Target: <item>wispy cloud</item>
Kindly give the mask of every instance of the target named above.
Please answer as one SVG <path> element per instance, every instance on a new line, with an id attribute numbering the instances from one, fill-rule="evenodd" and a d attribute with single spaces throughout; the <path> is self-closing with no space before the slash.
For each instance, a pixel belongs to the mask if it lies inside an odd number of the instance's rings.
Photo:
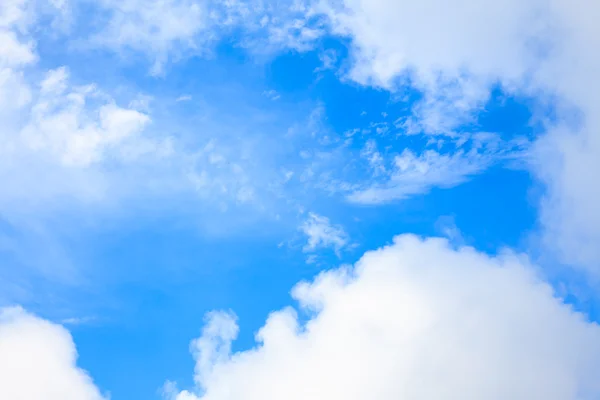
<path id="1" fill-rule="evenodd" d="M 184 102 L 193 100 L 191 95 L 180 95 L 176 100 L 176 102 Z"/>
<path id="2" fill-rule="evenodd" d="M 243 33 L 239 44 L 251 52 L 259 54 L 268 54 L 284 49 L 293 49 L 297 51 L 305 51 L 313 48 L 316 41 L 324 35 L 322 19 L 311 4 L 293 0 L 281 2 L 260 2 L 248 0 L 221 2 L 223 1 L 173 0 L 148 3 L 140 0 L 102 0 L 95 5 L 98 9 L 97 13 L 102 19 L 101 30 L 91 33 L 84 46 L 99 47 L 114 51 L 120 54 L 130 52 L 143 54 L 151 61 L 150 75 L 164 75 L 168 65 L 192 55 L 207 56 L 213 54 L 215 45 L 221 39 L 239 30 Z"/>
<path id="3" fill-rule="evenodd" d="M 406 149 L 401 154 L 394 157 L 393 165 L 384 182 L 373 184 L 365 188 L 354 191 L 348 195 L 348 199 L 352 202 L 367 204 L 379 204 L 402 199 L 418 194 L 427 193 L 432 187 L 451 187 L 463 182 L 473 175 L 486 169 L 494 159 L 490 156 L 476 152 L 466 152 L 460 151 L 450 154 L 441 154 L 434 150 L 428 150 L 418 156 L 410 150 Z"/>
<path id="4" fill-rule="evenodd" d="M 277 100 L 281 98 L 281 96 L 277 91 L 273 90 L 263 91 L 263 95 L 273 101 Z"/>
<path id="5" fill-rule="evenodd" d="M 76 317 L 66 318 L 61 320 L 61 324 L 66 325 L 76 326 L 77 325 L 82 325 L 92 323 L 97 320 L 97 318 L 92 316 L 86 316 L 84 317 Z"/>
<path id="6" fill-rule="evenodd" d="M 309 213 L 307 219 L 301 224 L 300 229 L 307 238 L 307 242 L 303 249 L 306 252 L 313 252 L 319 249 L 331 248 L 339 255 L 340 251 L 349 244 L 349 238 L 342 226 L 332 224 L 328 218 L 314 213 Z"/>

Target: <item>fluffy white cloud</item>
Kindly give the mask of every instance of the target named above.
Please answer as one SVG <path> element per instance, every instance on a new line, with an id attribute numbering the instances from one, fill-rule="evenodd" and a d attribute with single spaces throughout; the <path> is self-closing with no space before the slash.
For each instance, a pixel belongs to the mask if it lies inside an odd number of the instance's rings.
<path id="1" fill-rule="evenodd" d="M 76 365 L 77 353 L 71 336 L 67 330 L 60 326 L 36 317 L 19 308 L 6 308 L 0 310 L 0 398 L 5 399 L 34 400 L 103 400 L 104 398 L 87 373 Z"/>
<path id="2" fill-rule="evenodd" d="M 333 32 L 351 38 L 353 64 L 348 77 L 358 82 L 392 89 L 410 79 L 410 83 L 424 92 L 425 98 L 416 111 L 423 128 L 431 132 L 450 130 L 470 112 L 485 102 L 489 95 L 488 86 L 501 77 L 504 83 L 509 84 L 518 79 L 530 68 L 531 56 L 525 40 L 538 37 L 536 18 L 541 1 L 533 0 L 526 2 L 511 0 L 500 3 L 484 0 L 462 0 L 450 3 L 437 0 L 429 0 L 418 2 L 408 0 L 394 1 L 342 0 L 344 1 L 324 1 L 322 10 L 329 16 Z"/>
<path id="3" fill-rule="evenodd" d="M 295 310 L 288 308 L 272 313 L 256 337 L 260 344 L 255 349 L 226 355 L 238 330 L 230 314 L 213 314 L 202 336 L 192 346 L 197 363 L 196 376 L 197 390 L 169 393 L 173 399 L 235 400 L 268 399 L 367 399 L 457 399 L 594 399 L 600 397 L 600 328 L 554 297 L 551 287 L 536 278 L 526 260 L 511 253 L 491 257 L 468 248 L 452 249 L 444 239 L 422 239 L 409 235 L 396 237 L 393 245 L 367 254 L 353 267 L 323 272 L 312 282 L 299 283 L 292 292 L 310 318 L 301 324 Z"/>

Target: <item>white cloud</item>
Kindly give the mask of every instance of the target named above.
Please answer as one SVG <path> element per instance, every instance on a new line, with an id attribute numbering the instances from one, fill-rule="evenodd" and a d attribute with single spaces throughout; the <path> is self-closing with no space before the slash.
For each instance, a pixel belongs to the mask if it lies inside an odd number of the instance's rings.
<path id="1" fill-rule="evenodd" d="M 110 188 L 112 200 L 129 188 L 122 181 L 129 179 L 122 171 L 111 173 L 116 165 L 136 168 L 137 163 L 148 159 L 159 160 L 171 153 L 171 143 L 168 137 L 152 138 L 145 132 L 151 120 L 147 112 L 133 106 L 141 101 L 133 101 L 129 107 L 122 107 L 109 95 L 93 84 L 75 85 L 71 83 L 69 69 L 61 67 L 45 71 L 40 69 L 31 31 L 35 31 L 32 27 L 49 7 L 58 7 L 60 14 L 66 6 L 60 2 L 34 3 L 23 1 L 2 2 L 0 9 L 0 42 L 9 44 L 0 47 L 0 183 L 3 189 L 0 195 L 0 209 L 12 216 L 18 214 L 17 210 L 28 210 L 24 216 L 38 206 L 50 210 L 58 201 L 68 209 L 72 204 L 68 200 L 89 201 L 106 200 Z M 123 187 L 116 191 L 118 184 Z"/>
<path id="2" fill-rule="evenodd" d="M 176 100 L 176 102 L 184 102 L 193 100 L 191 95 L 180 95 Z"/>
<path id="3" fill-rule="evenodd" d="M 0 27 L 7 28 L 17 27 L 20 31 L 24 31 L 28 27 L 32 20 L 28 14 L 28 6 L 29 0 L 5 0 L 0 5 Z"/>
<path id="4" fill-rule="evenodd" d="M 438 218 L 435 224 L 436 231 L 444 237 L 448 239 L 450 244 L 464 246 L 465 244 L 465 240 L 459 228 L 457 227 L 454 216 L 450 215 L 446 215 Z"/>
<path id="5" fill-rule="evenodd" d="M 60 326 L 36 317 L 19 308 L 6 308 L 0 310 L 0 378 L 0 398 L 5 399 L 34 400 L 100 400 L 104 399 L 88 374 L 76 365 L 77 353 L 71 336 L 67 330 Z"/>
<path id="6" fill-rule="evenodd" d="M 89 45 L 102 47 L 121 53 L 127 49 L 144 54 L 153 62 L 150 72 L 153 76 L 165 74 L 165 67 L 171 62 L 193 55 L 211 55 L 215 44 L 225 36 L 235 33 L 238 44 L 256 54 L 271 54 L 282 49 L 293 49 L 299 51 L 309 50 L 324 33 L 319 23 L 311 20 L 316 14 L 311 6 L 296 0 L 277 1 L 231 0 L 225 2 L 217 0 L 172 0 L 147 2 L 142 0 L 102 0 L 99 4 L 101 14 L 108 14 L 108 20 L 104 28 L 93 34 L 89 41 Z"/>
<path id="7" fill-rule="evenodd" d="M 66 325 L 79 325 L 88 324 L 96 321 L 97 318 L 92 316 L 87 316 L 85 317 L 74 317 L 66 318 L 61 321 L 61 324 Z"/>
<path id="8" fill-rule="evenodd" d="M 530 144 L 528 139 L 504 141 L 496 134 L 479 132 L 447 140 L 431 137 L 421 152 L 416 152 L 406 147 L 400 154 L 388 151 L 384 155 L 377 150 L 376 142 L 372 140 L 367 141 L 360 154 L 362 159 L 369 164 L 361 170 L 370 171 L 365 178 L 357 179 L 343 191 L 351 202 L 365 204 L 383 204 L 426 193 L 433 188 L 449 188 L 462 183 L 496 163 L 519 160 L 527 153 Z M 438 150 L 431 149 L 436 144 Z"/>
<path id="9" fill-rule="evenodd" d="M 330 1 L 326 8 L 334 33 L 351 36 L 354 62 L 350 77 L 360 82 L 392 87 L 399 76 L 411 72 L 416 85 L 423 87 L 434 87 L 439 80 L 448 78 L 459 79 L 466 72 L 482 78 L 494 79 L 499 73 L 508 78 L 519 78 L 527 67 L 528 55 L 523 46 L 512 46 L 522 40 L 518 35 L 531 34 L 536 27 L 527 24 L 541 2 L 534 0 L 526 3 L 513 0 L 499 4 L 484 0 L 463 0 L 451 3 L 435 0 L 416 3 L 411 1 L 388 1 L 346 0 L 338 3 Z M 423 26 L 430 27 L 424 31 Z"/>
<path id="10" fill-rule="evenodd" d="M 550 124 L 550 133 L 538 143 L 534 171 L 547 186 L 548 192 L 542 204 L 542 222 L 546 228 L 545 238 L 547 249 L 555 250 L 563 262 L 581 265 L 594 274 L 600 273 L 600 205 L 600 187 L 596 171 L 600 171 L 600 118 L 598 112 L 600 108 L 600 82 L 597 78 L 597 72 L 600 68 L 600 55 L 596 50 L 600 44 L 600 27 L 592 16 L 600 13 L 600 5 L 595 2 L 578 1 L 574 2 L 555 1 L 552 6 L 562 25 L 560 41 L 553 50 L 551 58 L 545 63 L 539 78 L 549 87 L 556 90 L 566 101 L 579 108 L 583 119 L 574 125 L 568 123 L 568 111 L 563 126 L 554 127 Z"/>
<path id="11" fill-rule="evenodd" d="M 273 101 L 277 100 L 281 98 L 281 95 L 275 90 L 269 90 L 263 92 L 263 95 Z"/>
<path id="12" fill-rule="evenodd" d="M 30 121 L 21 132 L 23 143 L 28 149 L 48 153 L 62 164 L 68 166 L 88 166 L 102 160 L 108 151 L 126 145 L 130 139 L 140 133 L 150 120 L 148 116 L 136 110 L 122 108 L 111 102 L 104 103 L 97 107 L 90 107 L 86 104 L 96 95 L 94 86 L 87 86 L 68 90 L 68 72 L 64 67 L 48 72 L 41 84 L 40 96 L 32 108 Z"/>
<path id="13" fill-rule="evenodd" d="M 148 115 L 138 110 L 117 105 L 114 100 L 92 85 L 74 86 L 69 83 L 69 74 L 66 67 L 48 71 L 40 83 L 30 83 L 27 76 L 18 70 L 8 71 L 6 80 L 0 72 L 0 104 L 8 104 L 10 112 L 0 112 L 0 120 L 3 124 L 0 149 L 0 181 L 3 187 L 0 203 L 5 206 L 9 203 L 29 206 L 34 203 L 51 207 L 48 200 L 65 196 L 81 200 L 96 200 L 105 198 L 108 188 L 115 183 L 110 181 L 123 175 L 113 175 L 103 170 L 107 164 L 127 166 L 149 157 L 158 160 L 162 157 L 169 156 L 172 150 L 168 138 L 149 138 L 142 133 L 151 120 Z M 41 175 L 45 177 L 43 181 L 38 180 Z"/>
<path id="14" fill-rule="evenodd" d="M 333 49 L 328 49 L 319 53 L 319 59 L 322 65 L 318 67 L 313 71 L 317 72 L 329 70 L 334 69 L 338 61 L 339 56 L 337 52 Z"/>
<path id="15" fill-rule="evenodd" d="M 406 198 L 413 195 L 425 193 L 434 187 L 451 187 L 463 182 L 473 175 L 487 168 L 493 160 L 492 156 L 480 153 L 475 150 L 471 150 L 467 152 L 459 151 L 448 154 L 441 154 L 434 150 L 427 150 L 418 156 L 409 149 L 405 149 L 402 153 L 394 157 L 394 165 L 387 175 L 388 179 L 380 184 L 369 183 L 368 187 L 359 189 L 349 194 L 348 199 L 352 202 L 367 204 L 379 204 Z"/>
<path id="16" fill-rule="evenodd" d="M 343 227 L 337 225 L 333 225 L 327 217 L 321 216 L 314 213 L 309 213 L 308 218 L 301 224 L 300 229 L 307 237 L 307 243 L 304 247 L 304 251 L 308 252 L 312 252 L 320 248 L 331 248 L 337 253 L 348 244 L 348 236 Z"/>
<path id="17" fill-rule="evenodd" d="M 472 78 L 467 78 L 463 76 L 448 78 L 439 78 L 429 86 L 425 87 L 423 98 L 413 106 L 411 115 L 397 126 L 404 129 L 406 134 L 444 135 L 452 137 L 461 136 L 454 131 L 465 124 L 475 122 L 476 115 L 483 107 L 489 96 L 489 89 L 486 82 Z"/>
<path id="18" fill-rule="evenodd" d="M 194 353 L 197 363 L 196 390 L 170 393 L 173 399 L 235 400 L 272 399 L 457 399 L 594 399 L 600 396 L 600 328 L 554 297 L 551 288 L 536 278 L 526 260 L 511 253 L 491 257 L 468 248 L 452 250 L 445 239 L 422 240 L 410 235 L 396 237 L 393 245 L 367 254 L 352 268 L 345 268 L 321 273 L 312 283 L 300 283 L 292 292 L 304 311 L 312 315 L 306 323 L 300 323 L 295 310 L 288 308 L 272 313 L 255 337 L 260 344 L 253 349 L 224 356 L 236 331 L 228 313 L 218 317 L 228 321 L 227 328 L 205 330 L 199 341 L 216 345 Z M 213 361 L 208 366 L 202 352 L 206 352 Z"/>
<path id="19" fill-rule="evenodd" d="M 300 154 L 303 168 L 298 174 L 300 182 L 311 189 L 324 190 L 331 194 L 341 195 L 351 202 L 363 204 L 384 204 L 427 193 L 434 188 L 451 188 L 464 182 L 494 165 L 524 163 L 530 151 L 531 139 L 516 135 L 510 139 L 505 139 L 499 134 L 488 132 L 463 132 L 459 135 L 449 134 L 410 138 L 406 137 L 416 132 L 407 132 L 405 124 L 396 121 L 396 127 L 390 122 L 371 122 L 366 127 L 350 129 L 340 134 L 327 127 L 325 118 L 317 108 L 308 124 L 311 134 L 307 141 L 300 143 L 303 149 Z"/>
<path id="20" fill-rule="evenodd" d="M 0 67 L 11 67 L 25 65 L 34 62 L 37 58 L 33 50 L 33 43 L 31 42 L 24 43 L 18 40 L 14 32 L 0 30 L 0 45 L 2 49 L 0 53 Z"/>
<path id="21" fill-rule="evenodd" d="M 501 1 L 476 0 L 444 1 L 344 0 L 339 2 L 324 1 L 321 10 L 328 16 L 333 33 L 351 38 L 352 63 L 348 76 L 355 81 L 394 90 L 403 84 L 409 83 L 423 92 L 424 100 L 418 103 L 406 127 L 418 132 L 452 135 L 455 129 L 472 118 L 487 101 L 491 88 L 498 83 L 508 92 L 555 99 L 567 107 L 559 107 L 559 128 L 548 122 L 548 132 L 538 143 L 534 157 L 533 172 L 549 189 L 542 204 L 541 222 L 545 229 L 546 250 L 555 251 L 563 262 L 576 264 L 596 273 L 600 264 L 600 207 L 596 206 L 599 195 L 595 171 L 600 169 L 600 120 L 597 116 L 600 105 L 600 84 L 596 76 L 600 66 L 600 55 L 596 50 L 600 44 L 600 29 L 593 16 L 598 15 L 598 3 L 581 0 L 574 2 L 559 0 Z M 574 106 L 581 112 L 582 120 L 574 125 L 571 111 Z"/>
<path id="22" fill-rule="evenodd" d="M 344 0 L 339 2 L 325 0 L 318 9 L 328 15 L 331 31 L 335 34 L 351 38 L 351 62 L 347 77 L 357 82 L 395 90 L 406 83 L 423 92 L 423 99 L 416 104 L 408 121 L 413 130 L 430 134 L 452 134 L 461 124 L 469 122 L 489 98 L 489 88 L 499 80 L 505 85 L 513 87 L 535 63 L 529 45 L 533 40 L 542 41 L 538 32 L 541 18 L 537 18 L 542 2 L 537 0 L 525 2 L 510 0 L 501 4 L 486 0 L 462 0 L 452 3 L 436 0 L 417 2 L 405 0 L 393 1 Z"/>
<path id="23" fill-rule="evenodd" d="M 225 362 L 228 358 L 231 351 L 231 342 L 238 336 L 238 328 L 235 317 L 232 313 L 217 312 L 207 314 L 206 323 L 202 333 L 202 336 L 191 343 L 190 348 L 196 360 L 195 375 L 195 380 L 199 385 L 210 374 L 212 366 L 217 363 Z"/>
<path id="24" fill-rule="evenodd" d="M 92 38 L 92 43 L 117 50 L 129 49 L 147 54 L 152 61 L 151 74 L 158 75 L 164 73 L 165 66 L 172 57 L 180 57 L 181 53 L 195 48 L 199 39 L 211 40 L 209 32 L 205 38 L 198 38 L 198 34 L 207 28 L 209 18 L 202 2 L 191 0 L 144 1 L 140 0 L 101 0 L 100 5 L 106 9 L 110 15 L 107 26 Z"/>
<path id="25" fill-rule="evenodd" d="M 127 99 L 127 88 L 117 88 L 113 94 L 93 83 L 81 84 L 76 72 L 73 77 L 66 66 L 44 71 L 43 64 L 37 62 L 35 34 L 43 29 L 54 32 L 41 15 L 48 5 L 44 3 L 11 0 L 0 5 L 0 40 L 9 40 L 10 46 L 0 46 L 0 177 L 0 211 L 14 215 L 16 209 L 29 216 L 34 209 L 43 211 L 74 210 L 77 206 L 122 204 L 123 200 L 144 198 L 153 201 L 166 196 L 180 196 L 195 200 L 197 195 L 223 211 L 231 205 L 251 204 L 256 208 L 266 209 L 268 201 L 258 198 L 271 190 L 271 172 L 257 153 L 263 154 L 264 141 L 258 144 L 257 135 L 245 135 L 264 129 L 264 125 L 250 127 L 254 121 L 245 118 L 243 123 L 228 123 L 221 115 L 202 119 L 202 125 L 180 123 L 168 112 L 158 112 L 164 117 L 154 124 L 152 112 L 165 103 L 142 94 L 134 94 Z M 137 2 L 113 3 L 108 1 L 101 4 L 109 14 L 97 14 L 121 20 L 123 30 L 133 29 L 130 24 L 142 24 L 137 51 L 162 52 L 169 58 L 180 50 L 177 43 L 185 36 L 197 34 L 183 29 L 188 17 L 194 19 L 194 12 L 186 12 L 185 7 L 201 7 L 190 1 L 153 2 L 150 6 Z M 162 36 L 156 40 L 143 37 L 145 33 Z M 128 36 L 115 33 L 127 45 Z M 154 24 L 176 24 L 176 28 L 158 26 Z M 181 96 L 178 101 L 190 100 L 192 96 Z M 159 48 L 145 48 L 152 43 Z M 33 29 L 37 20 L 42 25 Z"/>
<path id="26" fill-rule="evenodd" d="M 361 152 L 361 156 L 367 161 L 372 171 L 374 177 L 387 173 L 383 156 L 380 153 L 377 148 L 377 142 L 371 139 L 367 141 L 364 147 Z"/>

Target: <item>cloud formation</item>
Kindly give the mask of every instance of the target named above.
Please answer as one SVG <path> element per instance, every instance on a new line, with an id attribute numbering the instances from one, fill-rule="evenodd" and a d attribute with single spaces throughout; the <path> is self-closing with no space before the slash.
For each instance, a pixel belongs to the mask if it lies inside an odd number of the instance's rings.
<path id="1" fill-rule="evenodd" d="M 77 353 L 71 335 L 62 327 L 29 314 L 20 308 L 5 308 L 0 310 L 0 398 L 5 399 L 34 400 L 106 400 L 86 372 L 76 365 Z"/>
<path id="2" fill-rule="evenodd" d="M 329 218 L 313 213 L 309 213 L 307 219 L 301 224 L 300 229 L 307 237 L 307 242 L 303 249 L 306 252 L 313 252 L 320 248 L 331 248 L 338 254 L 348 243 L 349 238 L 343 227 L 331 223 Z"/>
<path id="3" fill-rule="evenodd" d="M 101 18 L 100 29 L 92 34 L 88 41 L 88 45 L 107 49 L 121 54 L 128 51 L 145 55 L 152 63 L 150 70 L 151 75 L 165 75 L 168 64 L 195 55 L 212 55 L 216 43 L 229 35 L 242 33 L 238 45 L 257 54 L 271 54 L 282 49 L 291 49 L 302 51 L 311 49 L 315 41 L 324 34 L 319 24 L 312 22 L 311 18 L 315 13 L 311 4 L 293 0 L 275 1 L 234 0 L 230 1 L 208 0 L 174 0 L 146 2 L 138 0 L 117 1 L 113 0 L 102 0 L 96 5 Z"/>
<path id="4" fill-rule="evenodd" d="M 582 267 L 593 273 L 600 271 L 600 207 L 596 207 L 599 194 L 594 171 L 600 170 L 600 121 L 597 111 L 600 107 L 600 85 L 596 75 L 600 67 L 600 57 L 596 50 L 600 44 L 600 29 L 592 16 L 599 14 L 599 4 L 582 0 L 571 2 L 556 0 L 505 1 L 465 0 L 451 3 L 439 0 L 428 0 L 424 2 L 384 0 L 380 1 L 357 0 L 321 1 L 321 11 L 327 16 L 332 33 L 349 38 L 351 45 L 351 67 L 347 76 L 356 82 L 394 90 L 407 84 L 422 92 L 423 100 L 417 103 L 409 120 L 411 129 L 428 134 L 453 135 L 460 125 L 469 122 L 484 106 L 493 88 L 499 85 L 507 93 L 534 97 L 542 102 L 549 102 L 556 110 L 556 119 L 544 121 L 548 132 L 537 143 L 532 154 L 531 171 L 546 186 L 547 192 L 541 203 L 541 220 L 547 252 L 554 252 L 562 262 Z"/>
<path id="5" fill-rule="evenodd" d="M 445 239 L 421 239 L 411 235 L 395 237 L 393 245 L 368 253 L 355 265 L 321 273 L 314 281 L 299 283 L 292 293 L 309 319 L 302 323 L 292 307 L 273 312 L 255 337 L 259 343 L 254 349 L 230 354 L 230 344 L 238 332 L 232 314 L 212 314 L 202 336 L 192 346 L 197 364 L 195 377 L 198 387 L 191 391 L 171 392 L 169 398 L 214 400 L 376 398 L 384 400 L 401 398 L 414 399 L 594 399 L 600 396 L 600 327 L 586 320 L 555 296 L 548 285 L 537 279 L 526 259 L 511 253 L 491 257 L 466 247 L 453 250 Z"/>
<path id="6" fill-rule="evenodd" d="M 406 148 L 401 154 L 394 156 L 393 164 L 389 171 L 385 171 L 385 180 L 379 183 L 375 176 L 366 186 L 352 192 L 348 196 L 348 201 L 364 204 L 381 204 L 403 199 L 411 196 L 425 193 L 434 187 L 450 187 L 455 186 L 465 181 L 473 175 L 482 171 L 492 164 L 496 158 L 494 154 L 486 153 L 481 153 L 474 149 L 467 151 L 459 150 L 454 153 L 442 153 L 429 149 L 418 155 Z"/>
<path id="7" fill-rule="evenodd" d="M 151 121 L 150 115 L 137 107 L 119 105 L 116 100 L 94 84 L 72 84 L 69 69 L 63 66 L 46 70 L 39 68 L 35 40 L 31 32 L 50 6 L 56 4 L 53 14 L 61 15 L 64 11 L 60 1 L 42 5 L 24 0 L 4 2 L 0 10 L 0 53 L 0 174 L 0 182 L 3 188 L 0 203 L 2 209 L 23 207 L 32 209 L 43 204 L 48 209 L 53 209 L 55 198 L 74 199 L 85 202 L 105 199 L 108 187 L 114 187 L 106 167 L 110 165 L 131 165 L 148 156 L 156 160 L 169 155 L 171 150 L 168 138 L 153 139 L 144 134 Z"/>
<path id="8" fill-rule="evenodd" d="M 210 17 L 204 3 L 192 0 L 174 0 L 149 2 L 136 0 L 117 1 L 111 0 L 103 0 L 99 3 L 109 14 L 108 21 L 104 29 L 91 38 L 92 44 L 120 51 L 127 49 L 144 53 L 151 59 L 152 63 L 150 71 L 151 75 L 159 75 L 164 73 L 165 66 L 171 57 L 181 57 L 181 53 L 197 47 L 198 40 L 208 41 L 212 40 L 210 32 L 205 32 L 210 23 Z M 204 38 L 198 36 L 202 31 Z"/>

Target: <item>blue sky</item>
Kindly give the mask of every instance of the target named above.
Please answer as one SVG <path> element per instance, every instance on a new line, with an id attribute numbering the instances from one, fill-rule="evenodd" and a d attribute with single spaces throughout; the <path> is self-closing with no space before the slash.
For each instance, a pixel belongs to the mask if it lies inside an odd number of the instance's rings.
<path id="1" fill-rule="evenodd" d="M 0 397 L 33 399 L 130 399 L 215 400 L 373 398 L 514 398 L 593 399 L 600 395 L 595 377 L 600 371 L 600 332 L 596 291 L 600 274 L 598 184 L 594 171 L 600 168 L 600 97 L 594 67 L 600 67 L 597 26 L 588 19 L 594 4 L 511 0 L 502 7 L 487 1 L 466 0 L 453 4 L 432 0 L 422 7 L 407 1 L 257 1 L 171 0 L 165 1 L 9 0 L 0 7 L 0 269 Z"/>

